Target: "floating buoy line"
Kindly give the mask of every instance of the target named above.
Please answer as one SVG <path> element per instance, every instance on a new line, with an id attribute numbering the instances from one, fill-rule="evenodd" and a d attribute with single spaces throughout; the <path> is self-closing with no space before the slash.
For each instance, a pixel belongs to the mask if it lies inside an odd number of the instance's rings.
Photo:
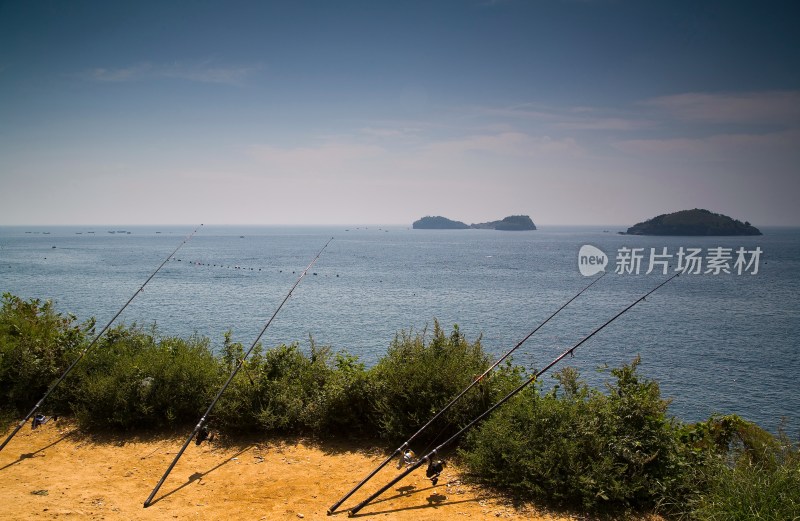
<path id="1" fill-rule="evenodd" d="M 171 262 L 178 262 L 199 267 L 210 268 L 216 268 L 230 270 L 249 272 L 272 272 L 297 274 L 297 270 L 292 270 L 292 271 L 276 268 L 269 268 L 249 266 L 245 266 L 237 264 L 231 264 L 207 262 L 192 260 L 174 259 L 170 259 Z M 317 276 L 318 272 L 314 272 L 310 275 Z M 340 275 L 336 273 L 335 277 L 339 277 Z"/>

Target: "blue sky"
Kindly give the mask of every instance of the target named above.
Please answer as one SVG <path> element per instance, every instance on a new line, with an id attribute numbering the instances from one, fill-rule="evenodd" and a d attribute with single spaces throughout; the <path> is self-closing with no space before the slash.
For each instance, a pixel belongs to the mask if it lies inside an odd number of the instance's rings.
<path id="1" fill-rule="evenodd" d="M 0 0 L 0 224 L 405 224 L 427 215 L 442 215 L 472 224 L 515 214 L 529 214 L 537 224 L 633 224 L 661 213 L 700 207 L 760 225 L 800 225 L 800 37 L 795 29 L 799 10 L 793 2 L 572 0 L 512 0 L 188 2 L 12 2 Z"/>

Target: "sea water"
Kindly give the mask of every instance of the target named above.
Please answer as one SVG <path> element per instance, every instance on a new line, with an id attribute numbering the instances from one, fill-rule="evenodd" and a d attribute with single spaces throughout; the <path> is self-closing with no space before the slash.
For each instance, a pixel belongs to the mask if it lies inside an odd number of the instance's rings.
<path id="1" fill-rule="evenodd" d="M 800 372 L 798 340 L 800 333 L 800 228 L 766 228 L 762 237 L 644 237 L 619 235 L 614 227 L 546 227 L 530 232 L 504 232 L 489 230 L 415 230 L 402 226 L 268 227 L 240 226 L 204 226 L 170 258 L 170 254 L 191 233 L 193 226 L 42 226 L 38 227 L 0 227 L 0 290 L 27 299 L 52 300 L 59 312 L 73 314 L 82 322 L 94 316 L 100 329 L 135 295 L 116 322 L 154 327 L 161 336 L 205 336 L 218 348 L 226 331 L 231 331 L 234 340 L 249 348 L 308 264 L 330 238 L 334 237 L 260 339 L 266 347 L 294 343 L 307 350 L 311 341 L 358 356 L 369 367 L 382 356 L 398 332 L 428 334 L 436 320 L 448 334 L 456 324 L 471 342 L 478 338 L 493 357 L 501 356 L 591 281 L 579 271 L 579 250 L 588 244 L 607 254 L 607 274 L 520 347 L 512 360 L 530 371 L 541 368 L 668 277 L 675 270 L 679 252 L 697 248 L 706 263 L 699 274 L 685 274 L 665 285 L 582 345 L 561 364 L 575 366 L 591 385 L 601 387 L 609 374 L 598 371 L 602 366 L 617 367 L 641 355 L 641 373 L 659 382 L 663 396 L 672 400 L 670 412 L 683 421 L 700 421 L 714 414 L 736 413 L 774 432 L 783 424 L 794 438 L 800 430 L 800 395 L 794 382 Z M 706 271 L 717 248 L 732 254 L 726 271 Z M 650 253 L 667 255 L 672 263 L 664 270 L 658 264 L 647 274 Z M 645 256 L 638 270 L 623 260 L 636 248 Z M 748 253 L 750 265 L 735 266 L 737 249 Z M 166 258 L 166 264 L 139 293 L 146 280 Z"/>

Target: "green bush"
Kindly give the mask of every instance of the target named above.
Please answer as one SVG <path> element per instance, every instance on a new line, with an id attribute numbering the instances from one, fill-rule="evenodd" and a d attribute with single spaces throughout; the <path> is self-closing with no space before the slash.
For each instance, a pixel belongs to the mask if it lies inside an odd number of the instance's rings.
<path id="1" fill-rule="evenodd" d="M 374 393 L 372 380 L 362 363 L 355 356 L 344 353 L 336 353 L 333 357 L 331 370 L 327 371 L 326 378 L 322 387 L 314 396 L 306 411 L 307 425 L 317 433 L 331 435 L 358 435 L 374 433 L 374 424 L 370 421 L 374 417 L 370 398 Z"/>
<path id="2" fill-rule="evenodd" d="M 558 385 L 545 395 L 536 387 L 529 387 L 499 409 L 477 429 L 471 432 L 461 454 L 470 472 L 482 482 L 513 491 L 517 495 L 561 506 L 570 506 L 596 512 L 615 512 L 654 507 L 672 482 L 680 482 L 683 466 L 676 459 L 675 427 L 666 414 L 667 402 L 661 399 L 657 384 L 640 378 L 636 371 L 638 357 L 633 363 L 611 371 L 615 379 L 604 393 L 588 388 L 574 369 L 566 368 L 557 374 Z"/>
<path id="3" fill-rule="evenodd" d="M 363 418 L 368 417 L 366 394 L 367 390 L 366 371 L 356 358 L 345 354 L 332 355 L 330 348 L 317 346 L 312 337 L 309 355 L 305 355 L 296 344 L 277 346 L 261 354 L 261 346 L 256 346 L 253 353 L 242 365 L 241 369 L 221 399 L 214 416 L 219 427 L 228 430 L 279 433 L 296 432 L 327 433 L 360 432 L 364 427 Z M 243 355 L 242 345 L 231 343 L 227 335 L 223 350 L 223 360 L 231 372 Z"/>
<path id="4" fill-rule="evenodd" d="M 51 301 L 42 302 L 36 299 L 26 301 L 6 293 L 2 296 L 2 308 L 0 312 L 0 402 L 8 414 L 26 414 L 64 372 L 72 361 L 79 353 L 79 349 L 84 345 L 86 332 L 93 326 L 93 321 L 82 326 L 75 324 L 76 318 L 71 315 L 65 316 L 55 312 Z M 47 405 L 48 410 L 64 413 L 64 404 L 60 394 L 52 397 Z"/>
<path id="5" fill-rule="evenodd" d="M 489 357 L 484 353 L 479 339 L 472 343 L 467 342 L 456 324 L 448 337 L 435 320 L 432 337 L 426 342 L 426 332 L 415 335 L 403 332 L 396 336 L 387 353 L 370 372 L 374 392 L 373 397 L 374 423 L 382 436 L 394 440 L 406 439 L 418 430 L 470 383 L 490 366 Z M 452 432 L 485 410 L 508 387 L 509 373 L 501 371 L 477 385 L 444 415 L 440 420 L 423 438 L 438 435 L 442 436 Z"/>
<path id="6" fill-rule="evenodd" d="M 262 360 L 261 353 L 263 347 L 259 344 L 253 347 L 253 351 L 247 360 L 243 360 L 244 354 L 244 349 L 241 343 L 231 341 L 232 333 L 229 329 L 224 335 L 220 369 L 223 377 L 219 386 L 215 393 L 219 391 L 237 365 L 243 361 L 242 366 L 235 378 L 230 383 L 213 410 L 208 422 L 214 427 L 231 431 L 248 432 L 257 431 L 258 427 L 253 419 L 254 414 L 258 407 L 258 398 L 260 390 L 253 378 L 253 373 L 257 372 Z"/>
<path id="7" fill-rule="evenodd" d="M 776 437 L 750 422 L 746 421 L 735 415 L 723 416 L 714 416 L 707 421 L 685 426 L 681 433 L 681 440 L 695 457 L 693 482 L 697 487 L 684 511 L 685 517 L 706 521 L 762 519 L 767 520 L 800 520 L 800 445 L 790 440 L 782 430 Z"/>
<path id="8" fill-rule="evenodd" d="M 241 370 L 219 402 L 215 416 L 219 421 L 221 427 L 230 430 L 255 430 L 267 432 L 292 432 L 304 427 L 306 404 L 310 402 L 324 381 L 327 368 L 324 361 L 313 353 L 311 358 L 304 356 L 295 343 L 291 345 L 281 345 L 266 351 L 262 357 L 259 350 L 252 358 L 244 363 Z"/>
<path id="9" fill-rule="evenodd" d="M 314 428 L 317 420 L 314 416 L 314 408 L 310 405 L 318 402 L 318 397 L 331 371 L 328 365 L 329 350 L 325 348 L 318 350 L 312 341 L 311 354 L 307 357 L 303 355 L 296 344 L 281 346 L 266 353 L 261 376 L 262 385 L 264 392 L 262 396 L 263 402 L 258 414 L 258 420 L 265 430 L 280 431 L 294 431 L 307 427 Z"/>
<path id="10" fill-rule="evenodd" d="M 108 331 L 98 345 L 76 368 L 72 387 L 71 406 L 82 427 L 93 428 L 127 429 L 171 426 L 196 421 L 211 401 L 214 392 L 221 384 L 221 370 L 219 362 L 210 351 L 208 339 L 196 337 L 185 340 L 173 337 L 157 340 L 154 332 L 146 333 L 135 326 L 119 326 Z"/>
<path id="11" fill-rule="evenodd" d="M 718 462 L 707 475 L 708 488 L 704 495 L 698 496 L 691 513 L 696 519 L 706 521 L 742 521 L 754 519 L 779 521 L 800 519 L 800 465 L 797 460 L 797 451 L 795 447 L 793 459 L 774 467 L 761 463 L 753 463 L 748 460 L 742 460 L 732 467 Z"/>

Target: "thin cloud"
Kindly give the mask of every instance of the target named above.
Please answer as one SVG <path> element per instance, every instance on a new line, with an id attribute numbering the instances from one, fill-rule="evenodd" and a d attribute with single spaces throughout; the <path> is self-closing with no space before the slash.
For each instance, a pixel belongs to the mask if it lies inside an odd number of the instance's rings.
<path id="1" fill-rule="evenodd" d="M 89 71 L 87 75 L 89 79 L 102 82 L 129 82 L 163 78 L 179 79 L 194 82 L 219 84 L 239 86 L 245 84 L 250 77 L 260 69 L 258 65 L 236 66 L 217 66 L 210 62 L 204 62 L 196 64 L 183 63 L 159 64 L 146 62 L 138 64 L 119 68 L 96 68 Z"/>
<path id="2" fill-rule="evenodd" d="M 654 108 L 679 120 L 712 123 L 747 124 L 785 124 L 796 126 L 800 123 L 800 91 L 765 91 L 730 94 L 688 93 L 655 98 L 641 102 L 642 106 Z"/>
<path id="3" fill-rule="evenodd" d="M 509 156 L 526 157 L 547 154 L 574 155 L 579 154 L 583 151 L 572 138 L 555 139 L 548 136 L 535 136 L 520 132 L 504 132 L 496 134 L 473 135 L 458 139 L 431 143 L 426 148 L 427 152 L 437 154 L 456 156 L 461 156 L 473 152 L 483 152 L 503 156 Z"/>
<path id="4" fill-rule="evenodd" d="M 247 80 L 251 76 L 261 68 L 256 66 L 221 67 L 208 65 L 201 65 L 197 66 L 181 64 L 173 64 L 172 66 L 164 68 L 160 73 L 163 77 L 175 78 L 204 83 L 212 83 L 232 85 L 243 85 Z"/>
<path id="5" fill-rule="evenodd" d="M 561 118 L 555 110 L 538 108 L 532 104 L 527 103 L 503 107 L 489 107 L 485 106 L 473 107 L 465 110 L 469 113 L 473 113 L 479 116 L 499 117 L 513 119 L 541 121 L 552 121 Z"/>
<path id="6" fill-rule="evenodd" d="M 528 103 L 501 108 L 481 107 L 475 109 L 477 113 L 484 116 L 529 122 L 539 123 L 554 129 L 567 130 L 602 131 L 608 130 L 617 131 L 635 131 L 656 126 L 655 122 L 650 119 L 635 117 L 618 110 L 589 107 L 570 107 L 566 108 L 542 107 Z"/>
<path id="7" fill-rule="evenodd" d="M 108 68 L 95 68 L 88 73 L 89 78 L 97 81 L 106 82 L 119 82 L 138 81 L 152 74 L 152 65 L 148 63 L 144 63 L 123 68 L 106 69 Z"/>
<path id="8" fill-rule="evenodd" d="M 587 118 L 561 122 L 554 125 L 558 128 L 565 130 L 601 130 L 632 131 L 641 130 L 647 128 L 652 127 L 656 124 L 649 120 L 640 120 L 623 118 L 605 117 Z"/>
<path id="9" fill-rule="evenodd" d="M 760 154 L 768 154 L 781 151 L 796 154 L 800 147 L 800 131 L 796 130 L 761 134 L 722 134 L 699 138 L 644 139 L 618 141 L 614 146 L 623 152 L 636 155 L 657 156 L 665 156 L 679 158 L 703 158 L 713 160 L 727 160 Z"/>
<path id="10" fill-rule="evenodd" d="M 422 132 L 422 128 L 410 127 L 365 127 L 360 130 L 361 134 L 368 136 L 380 138 L 401 138 L 414 137 Z"/>

